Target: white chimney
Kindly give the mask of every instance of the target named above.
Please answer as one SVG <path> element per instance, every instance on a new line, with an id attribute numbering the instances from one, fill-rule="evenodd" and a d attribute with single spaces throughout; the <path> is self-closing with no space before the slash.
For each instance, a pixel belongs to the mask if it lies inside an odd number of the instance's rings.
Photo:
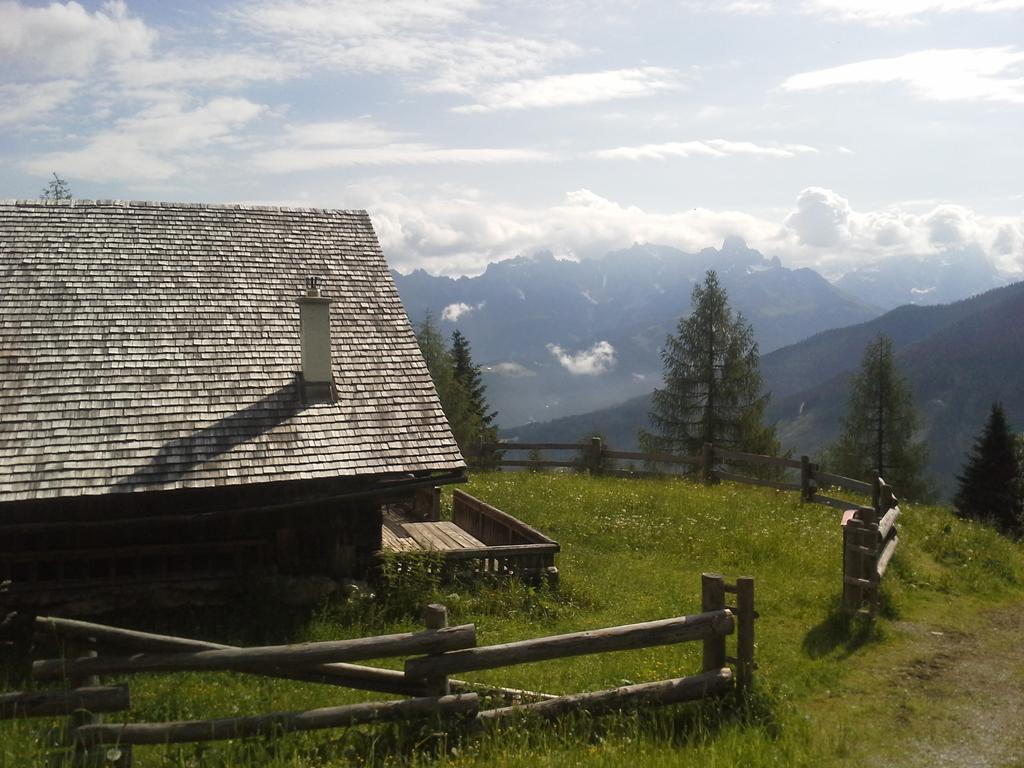
<path id="1" fill-rule="evenodd" d="M 334 400 L 335 395 L 332 371 L 330 321 L 330 299 L 320 295 L 319 278 L 309 277 L 307 281 L 307 294 L 297 299 L 300 310 L 302 372 L 304 395 L 306 402 L 329 402 Z"/>

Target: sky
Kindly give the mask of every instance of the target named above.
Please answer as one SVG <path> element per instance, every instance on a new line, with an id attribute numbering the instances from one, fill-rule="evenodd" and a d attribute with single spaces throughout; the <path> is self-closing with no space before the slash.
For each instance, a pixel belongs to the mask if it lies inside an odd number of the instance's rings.
<path id="1" fill-rule="evenodd" d="M 0 198 L 36 198 L 53 173 L 68 181 L 75 197 L 368 209 L 391 266 L 454 275 L 479 273 L 491 261 L 546 249 L 563 258 L 589 258 L 639 241 L 698 251 L 734 234 L 789 266 L 813 266 L 830 277 L 896 254 L 940 259 L 964 250 L 982 250 L 1008 279 L 1024 275 L 1024 0 L 663 0 L 659 2 L 428 0 L 269 0 L 190 2 L 0 2 Z"/>

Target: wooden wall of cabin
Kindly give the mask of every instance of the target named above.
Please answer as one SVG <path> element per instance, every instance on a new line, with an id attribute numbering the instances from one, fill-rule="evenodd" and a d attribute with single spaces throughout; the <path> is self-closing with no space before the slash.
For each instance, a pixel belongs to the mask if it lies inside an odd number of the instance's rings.
<path id="1" fill-rule="evenodd" d="M 59 602 L 63 593 L 174 582 L 235 580 L 254 571 L 289 574 L 367 577 L 382 543 L 380 502 L 369 499 L 302 502 L 303 498 L 346 491 L 343 485 L 287 483 L 155 493 L 139 493 L 0 504 L 0 582 L 7 582 L 0 595 L 6 602 L 30 602 L 34 594 L 44 602 Z"/>

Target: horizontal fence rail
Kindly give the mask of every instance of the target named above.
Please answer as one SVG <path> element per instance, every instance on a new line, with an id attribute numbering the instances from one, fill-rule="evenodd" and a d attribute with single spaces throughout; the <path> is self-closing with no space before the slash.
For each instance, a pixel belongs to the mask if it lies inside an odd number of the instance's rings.
<path id="1" fill-rule="evenodd" d="M 857 508 L 861 505 L 819 493 L 820 489 L 833 487 L 864 495 L 873 494 L 873 484 L 825 471 L 805 455 L 797 459 L 730 450 L 717 445 L 705 444 L 701 456 L 683 456 L 665 453 L 611 450 L 599 437 L 588 442 L 572 443 L 530 443 L 508 442 L 487 443 L 480 446 L 478 455 L 490 457 L 488 467 L 536 470 L 561 468 L 620 477 L 660 476 L 659 468 L 679 469 L 668 474 L 690 475 L 698 472 L 706 482 L 728 481 L 800 493 L 802 500 L 844 510 Z M 740 472 L 740 468 L 754 468 L 767 476 L 754 476 Z M 799 470 L 799 482 L 782 479 L 784 474 Z M 543 451 L 555 451 L 563 455 L 552 457 Z M 565 456 L 565 451 L 575 451 L 575 456 Z M 520 457 L 523 452 L 531 454 L 526 458 Z"/>
<path id="2" fill-rule="evenodd" d="M 85 725 L 77 729 L 77 738 L 83 745 L 120 744 L 147 745 L 225 740 L 260 736 L 277 736 L 285 733 L 346 727 L 379 722 L 391 722 L 421 718 L 426 716 L 475 715 L 479 710 L 479 696 L 473 693 L 435 698 L 420 698 L 389 702 L 375 702 L 322 708 L 298 712 L 289 712 L 243 717 L 157 723 L 133 723 Z"/>
<path id="3" fill-rule="evenodd" d="M 439 652 L 475 646 L 476 636 L 473 624 L 428 631 L 294 645 L 241 648 L 161 654 L 138 654 L 127 657 L 100 657 L 63 660 L 41 660 L 33 663 L 33 676 L 40 681 L 94 675 L 168 671 L 247 671 L 260 668 L 297 667 L 331 662 L 352 661 L 429 652 Z"/>
<path id="4" fill-rule="evenodd" d="M 33 637 L 59 640 L 73 658 L 35 661 L 34 676 L 43 679 L 65 678 L 71 690 L 0 693 L 0 719 L 58 715 L 68 718 L 59 750 L 71 750 L 74 765 L 110 764 L 122 768 L 132 765 L 132 746 L 277 736 L 285 733 L 430 718 L 442 721 L 434 726 L 449 729 L 464 723 L 486 725 L 525 715 L 548 719 L 583 710 L 594 714 L 715 697 L 751 685 L 754 668 L 754 625 L 753 578 L 742 577 L 730 585 L 717 573 L 702 576 L 701 613 L 476 648 L 475 625 L 447 627 L 447 608 L 436 603 L 425 607 L 423 619 L 427 631 L 320 643 L 244 648 L 60 618 L 19 616 L 16 623 Z M 278 676 L 341 684 L 347 675 L 358 688 L 368 681 L 413 698 L 296 711 L 156 723 L 97 723 L 94 713 L 127 710 L 131 704 L 127 685 L 105 687 L 98 685 L 99 675 L 137 672 L 222 671 Z M 556 695 L 450 680 L 449 672 L 503 668 L 531 662 L 651 647 L 692 641 L 705 644 L 701 672 L 689 676 L 634 684 L 607 690 Z M 383 670 L 326 660 L 391 656 L 407 656 L 403 671 Z M 478 692 L 450 692 L 456 686 L 501 696 L 516 703 L 482 711 Z M 130 656 L 99 656 L 97 648 L 140 652 Z M 726 638 L 735 634 L 735 656 L 726 655 Z M 726 594 L 736 595 L 735 606 L 726 605 Z M 387 680 L 373 680 L 377 672 L 386 674 Z M 109 745 L 118 745 L 114 752 L 103 751 Z"/>
<path id="5" fill-rule="evenodd" d="M 44 690 L 24 692 L 0 693 L 0 719 L 12 719 L 26 717 L 65 716 L 79 710 L 87 710 L 94 713 L 115 712 L 130 709 L 130 695 L 127 685 L 83 687 L 70 690 Z"/>
<path id="6" fill-rule="evenodd" d="M 726 609 L 702 614 L 630 625 L 606 628 L 469 649 L 407 660 L 405 667 L 406 674 L 413 678 L 498 668 L 521 664 L 574 656 L 656 646 L 723 636 L 731 633 L 735 625 L 732 613 Z"/>

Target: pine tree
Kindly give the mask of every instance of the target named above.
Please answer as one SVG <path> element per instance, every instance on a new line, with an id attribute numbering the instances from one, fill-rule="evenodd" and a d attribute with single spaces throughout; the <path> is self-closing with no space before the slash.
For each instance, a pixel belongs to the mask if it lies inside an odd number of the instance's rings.
<path id="1" fill-rule="evenodd" d="M 662 352 L 665 386 L 652 395 L 652 410 L 649 415 L 653 431 L 641 431 L 640 442 L 644 451 L 696 456 L 705 442 L 737 450 L 773 454 L 779 449 L 773 428 L 762 423 L 769 396 L 761 393 L 762 384 L 758 366 L 758 353 L 752 327 L 729 307 L 725 290 L 721 287 L 714 271 L 708 271 L 703 284 L 695 286 L 692 293 L 692 313 L 679 321 L 676 335 L 670 335 Z"/>
<path id="2" fill-rule="evenodd" d="M 455 354 L 446 347 L 443 337 L 434 322 L 432 316 L 428 313 L 421 324 L 416 328 L 416 336 L 446 417 L 461 451 L 467 456 L 475 453 L 482 439 L 489 441 L 496 439 L 496 428 L 486 425 L 480 411 L 486 412 L 486 402 L 475 403 L 471 392 L 457 372 L 457 360 Z M 475 368 L 468 354 L 467 343 L 463 364 Z M 482 399 L 483 388 L 481 383 L 479 393 Z M 491 420 L 495 414 L 486 414 Z"/>
<path id="3" fill-rule="evenodd" d="M 895 489 L 898 495 L 921 500 L 931 496 L 923 474 L 927 459 L 927 449 L 923 442 L 913 440 L 919 424 L 908 383 L 895 366 L 892 341 L 881 333 L 864 351 L 860 372 L 852 379 L 850 395 L 840 437 L 826 452 L 826 462 L 833 472 L 859 479 L 871 479 L 876 471 Z"/>
<path id="4" fill-rule="evenodd" d="M 40 196 L 41 200 L 55 201 L 68 200 L 72 200 L 72 195 L 70 187 L 66 181 L 62 179 L 54 172 L 53 179 L 44 188 Z"/>
<path id="5" fill-rule="evenodd" d="M 474 449 L 480 444 L 497 442 L 497 427 L 493 424 L 498 412 L 490 410 L 486 400 L 486 387 L 483 383 L 480 368 L 472 360 L 470 344 L 464 335 L 457 328 L 451 335 L 451 354 L 453 365 L 453 375 L 467 398 L 467 406 L 475 421 Z"/>
<path id="6" fill-rule="evenodd" d="M 954 505 L 961 517 L 985 521 L 995 525 L 1002 532 L 1011 535 L 1024 534 L 1024 501 L 1021 496 L 1021 469 L 1018 459 L 1016 438 L 1011 431 L 1001 404 L 993 403 L 988 418 L 969 455 L 962 474 L 958 476 L 959 489 L 954 499 Z"/>

